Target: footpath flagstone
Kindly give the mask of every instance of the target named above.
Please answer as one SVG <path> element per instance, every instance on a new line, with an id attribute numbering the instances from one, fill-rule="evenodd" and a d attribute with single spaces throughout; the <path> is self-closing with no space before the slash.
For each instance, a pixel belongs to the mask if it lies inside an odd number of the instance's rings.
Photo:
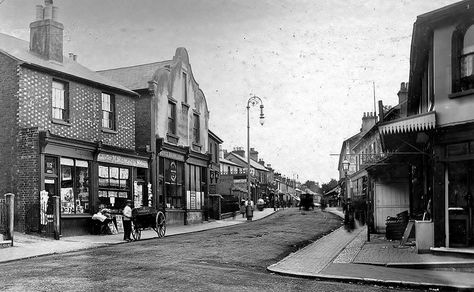
<path id="1" fill-rule="evenodd" d="M 343 226 L 340 228 L 314 242 L 314 243 L 303 248 L 285 258 L 281 261 L 267 268 L 269 271 L 280 273 L 292 273 L 304 275 L 317 275 L 340 254 L 343 249 L 361 232 L 365 229 L 362 228 L 356 229 L 351 232 L 346 231 Z"/>

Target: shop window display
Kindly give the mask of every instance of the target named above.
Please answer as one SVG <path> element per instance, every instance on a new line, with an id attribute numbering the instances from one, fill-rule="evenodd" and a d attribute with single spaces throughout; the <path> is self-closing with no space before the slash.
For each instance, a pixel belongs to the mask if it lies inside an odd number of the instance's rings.
<path id="1" fill-rule="evenodd" d="M 114 207 L 123 207 L 127 199 L 130 199 L 130 169 L 115 166 L 99 165 L 99 190 L 98 195 L 99 199 L 99 203 L 107 206 Z"/>
<path id="2" fill-rule="evenodd" d="M 184 207 L 183 200 L 183 185 L 184 175 L 183 177 L 184 169 L 184 163 L 166 159 L 164 162 L 164 168 L 166 172 L 165 179 L 165 184 L 166 204 L 167 208 L 177 209 L 181 209 Z"/>
<path id="3" fill-rule="evenodd" d="M 90 195 L 89 188 L 89 165 L 87 161 L 78 160 L 67 158 L 60 158 L 60 185 L 61 207 L 61 212 L 64 214 L 75 214 L 90 213 L 90 208 L 89 199 Z"/>

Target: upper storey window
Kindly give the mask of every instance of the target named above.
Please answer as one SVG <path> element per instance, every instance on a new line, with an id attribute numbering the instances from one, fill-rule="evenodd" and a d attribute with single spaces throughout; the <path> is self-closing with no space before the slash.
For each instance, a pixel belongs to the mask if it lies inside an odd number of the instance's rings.
<path id="1" fill-rule="evenodd" d="M 452 65 L 453 87 L 453 92 L 459 92 L 474 89 L 474 24 L 471 23 L 459 26 L 454 32 L 452 39 Z"/>
<path id="2" fill-rule="evenodd" d="M 69 103 L 68 88 L 68 84 L 64 82 L 53 80 L 52 85 L 52 115 L 53 119 L 60 120 L 67 122 L 69 121 Z"/>
<path id="3" fill-rule="evenodd" d="M 199 144 L 200 142 L 200 124 L 199 115 L 195 114 L 193 114 L 193 142 Z"/>
<path id="4" fill-rule="evenodd" d="M 183 99 L 185 103 L 188 103 L 188 97 L 187 90 L 188 92 L 187 83 L 187 74 L 184 72 L 182 72 L 182 87 Z"/>
<path id="5" fill-rule="evenodd" d="M 467 87 L 472 90 L 474 82 L 473 83 L 474 71 L 473 69 L 474 65 L 474 25 L 471 25 L 466 32 L 464 36 L 463 44 L 463 48 L 461 54 L 460 60 L 461 78 L 461 84 L 462 88 Z"/>
<path id="6" fill-rule="evenodd" d="M 168 134 L 176 134 L 176 105 L 172 102 L 168 102 Z"/>
<path id="7" fill-rule="evenodd" d="M 115 98 L 112 94 L 102 93 L 102 128 L 113 130 L 115 130 Z"/>

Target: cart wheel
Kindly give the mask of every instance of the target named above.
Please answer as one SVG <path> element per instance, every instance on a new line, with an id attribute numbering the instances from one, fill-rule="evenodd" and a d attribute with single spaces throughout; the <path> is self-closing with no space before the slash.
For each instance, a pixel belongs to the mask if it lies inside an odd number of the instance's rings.
<path id="1" fill-rule="evenodd" d="M 159 211 L 156 216 L 156 227 L 155 231 L 157 232 L 159 238 L 163 237 L 165 236 L 166 228 L 166 221 L 165 216 L 163 212 Z"/>
<path id="2" fill-rule="evenodd" d="M 134 223 L 132 231 L 132 236 L 134 240 L 140 240 L 141 236 L 141 232 L 140 228 L 136 225 Z"/>

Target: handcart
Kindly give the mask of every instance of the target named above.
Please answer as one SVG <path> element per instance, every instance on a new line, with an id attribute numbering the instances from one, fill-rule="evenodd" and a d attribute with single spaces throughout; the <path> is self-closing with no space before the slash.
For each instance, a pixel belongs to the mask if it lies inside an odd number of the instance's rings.
<path id="1" fill-rule="evenodd" d="M 141 231 L 147 228 L 151 228 L 156 231 L 159 238 L 164 237 L 166 230 L 166 219 L 164 213 L 161 211 L 159 211 L 152 207 L 141 207 L 132 209 L 132 224 L 133 222 L 132 231 L 132 237 L 136 240 L 140 240 L 141 236 Z"/>

